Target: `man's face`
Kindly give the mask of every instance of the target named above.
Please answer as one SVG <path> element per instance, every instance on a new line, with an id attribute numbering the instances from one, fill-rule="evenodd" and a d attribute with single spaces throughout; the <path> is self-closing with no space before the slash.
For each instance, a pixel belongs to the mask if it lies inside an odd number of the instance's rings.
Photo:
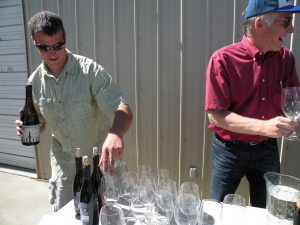
<path id="1" fill-rule="evenodd" d="M 62 31 L 58 31 L 57 33 L 51 36 L 49 36 L 41 32 L 36 32 L 33 38 L 34 44 L 37 48 L 39 54 L 44 61 L 50 71 L 51 72 L 55 74 L 60 73 L 64 66 L 66 62 L 67 57 L 67 53 L 65 47 L 65 35 Z"/>
<path id="2" fill-rule="evenodd" d="M 294 31 L 294 29 L 291 22 L 292 22 L 292 13 L 285 13 L 281 12 L 283 13 L 276 13 L 277 15 L 272 24 L 268 25 L 269 24 L 265 23 L 265 28 L 263 32 L 261 37 L 263 45 L 264 52 L 271 51 L 279 51 L 284 42 L 284 39 L 286 36 Z"/>

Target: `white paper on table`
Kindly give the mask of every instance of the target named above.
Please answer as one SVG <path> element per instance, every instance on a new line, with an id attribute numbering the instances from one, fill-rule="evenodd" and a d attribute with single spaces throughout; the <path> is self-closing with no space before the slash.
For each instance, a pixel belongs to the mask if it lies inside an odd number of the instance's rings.
<path id="1" fill-rule="evenodd" d="M 247 206 L 246 209 L 246 225 L 254 225 L 252 224 L 259 225 L 266 225 L 268 224 L 267 217 L 267 213 L 266 209 L 262 208 L 259 208 Z"/>
<path id="2" fill-rule="evenodd" d="M 246 219 L 246 207 L 236 205 L 226 204 L 223 203 L 222 216 L 222 220 L 224 225 L 240 225 L 245 223 Z"/>
<path id="3" fill-rule="evenodd" d="M 211 216 L 211 219 L 215 222 L 212 224 L 217 225 L 222 225 L 221 220 L 222 204 L 218 202 L 215 201 L 205 200 L 201 203 L 204 205 L 202 205 L 204 213 L 205 213 L 209 216 Z"/>

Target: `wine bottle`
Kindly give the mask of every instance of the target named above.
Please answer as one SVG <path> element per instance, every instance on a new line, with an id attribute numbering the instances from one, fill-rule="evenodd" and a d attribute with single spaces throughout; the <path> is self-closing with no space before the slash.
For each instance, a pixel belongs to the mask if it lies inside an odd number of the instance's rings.
<path id="1" fill-rule="evenodd" d="M 88 156 L 83 156 L 83 183 L 81 188 L 79 201 L 80 215 L 80 219 L 82 223 L 82 225 L 98 225 L 99 221 L 99 212 L 98 203 L 97 192 L 93 183 L 91 179 L 90 168 L 90 166 Z"/>
<path id="2" fill-rule="evenodd" d="M 76 172 L 73 182 L 73 197 L 75 213 L 75 217 L 78 219 L 80 219 L 80 210 L 78 206 L 79 202 L 80 192 L 83 182 L 83 172 L 82 163 L 82 159 L 80 151 L 80 148 L 76 148 L 74 152 L 75 156 Z"/>
<path id="3" fill-rule="evenodd" d="M 101 190 L 100 184 L 101 186 L 101 180 L 103 176 L 102 172 L 101 171 L 99 165 L 98 167 L 99 161 L 98 149 L 99 148 L 95 147 L 93 149 L 93 157 L 92 155 L 93 161 L 93 165 L 92 180 L 97 191 L 98 200 L 98 204 L 99 210 L 99 212 L 103 204 L 102 205 Z"/>
<path id="4" fill-rule="evenodd" d="M 300 225 L 300 198 L 298 198 L 296 202 L 296 208 L 294 218 L 293 225 Z"/>
<path id="5" fill-rule="evenodd" d="M 39 120 L 38 115 L 33 103 L 32 96 L 32 85 L 28 85 L 24 88 L 26 88 L 26 98 L 25 105 L 23 109 L 23 113 L 21 113 L 21 117 L 20 119 L 23 123 L 23 134 L 21 138 L 21 140 L 22 144 L 27 146 L 34 145 L 38 144 L 40 142 L 39 127 Z"/>

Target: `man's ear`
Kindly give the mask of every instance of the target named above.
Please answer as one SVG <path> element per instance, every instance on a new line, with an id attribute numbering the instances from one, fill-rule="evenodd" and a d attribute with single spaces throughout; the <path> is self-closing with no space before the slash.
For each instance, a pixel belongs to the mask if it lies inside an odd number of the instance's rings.
<path id="1" fill-rule="evenodd" d="M 256 29 L 260 29 L 264 28 L 264 27 L 266 23 L 261 17 L 257 17 L 254 22 L 254 26 Z"/>

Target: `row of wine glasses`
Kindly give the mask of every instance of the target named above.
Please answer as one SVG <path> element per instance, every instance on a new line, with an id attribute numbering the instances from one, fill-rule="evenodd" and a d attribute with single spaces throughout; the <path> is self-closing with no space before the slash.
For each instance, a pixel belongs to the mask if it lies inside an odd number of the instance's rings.
<path id="1" fill-rule="evenodd" d="M 191 182 L 183 182 L 179 187 L 171 177 L 169 172 L 165 169 L 160 169 L 154 172 L 150 167 L 143 165 L 138 167 L 136 171 L 126 169 L 122 170 L 121 174 L 105 178 L 105 184 L 103 194 L 105 205 L 100 212 L 100 225 L 104 224 L 108 225 L 112 224 L 117 225 L 132 224 L 131 221 L 138 225 L 145 224 L 158 225 L 177 224 L 184 225 L 219 224 L 215 222 L 225 225 L 229 225 L 241 224 L 245 215 L 245 200 L 240 195 L 227 195 L 222 203 L 209 199 L 200 200 L 200 190 L 198 184 Z M 232 211 L 232 206 L 235 213 L 234 220 L 229 212 Z"/>

